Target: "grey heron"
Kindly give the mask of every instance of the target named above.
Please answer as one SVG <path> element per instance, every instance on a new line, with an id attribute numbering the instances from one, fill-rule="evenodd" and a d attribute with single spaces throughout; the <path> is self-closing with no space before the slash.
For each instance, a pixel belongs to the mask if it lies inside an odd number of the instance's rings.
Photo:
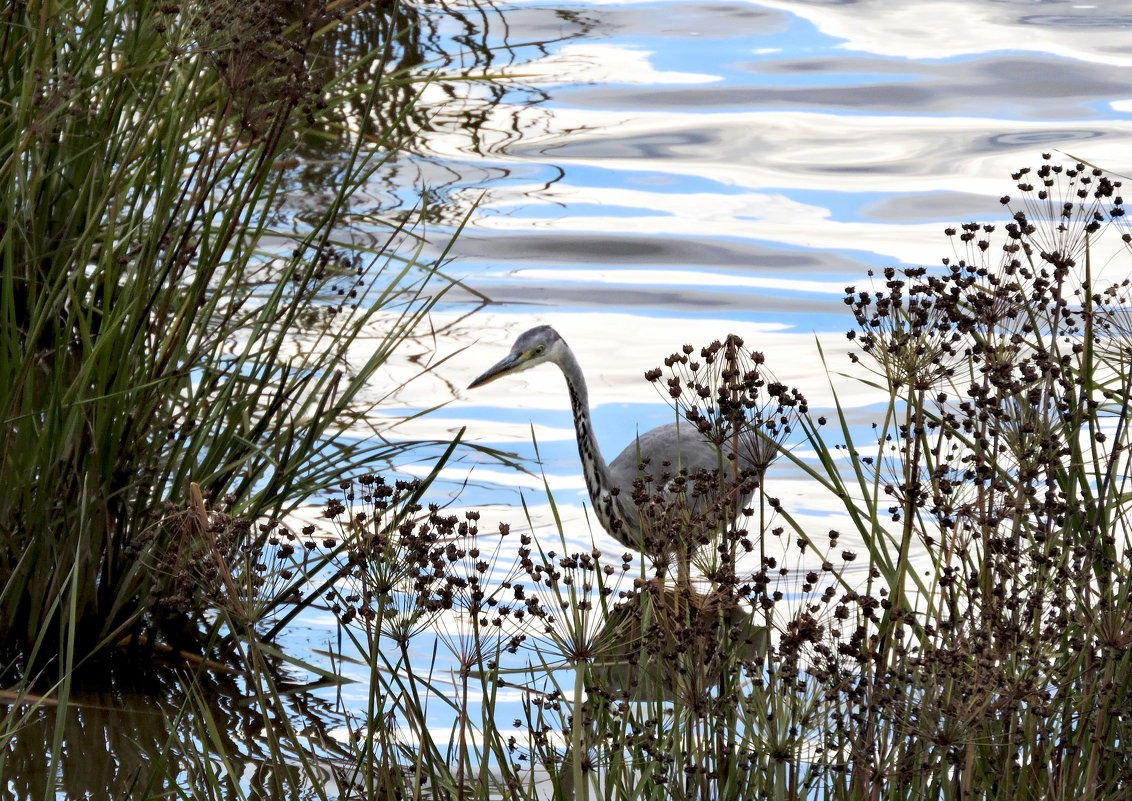
<path id="1" fill-rule="evenodd" d="M 672 476 L 720 475 L 719 471 L 731 464 L 719 447 L 689 422 L 665 424 L 641 433 L 609 464 L 603 457 L 593 432 L 586 380 L 576 357 L 561 336 L 552 327 L 544 325 L 528 330 L 519 336 L 508 355 L 470 383 L 469 389 L 479 387 L 501 377 L 547 363 L 557 364 L 565 378 L 573 412 L 578 449 L 592 506 L 601 526 L 622 545 L 656 556 L 676 551 L 683 569 L 694 542 L 673 542 L 674 534 L 663 531 L 648 531 L 634 497 L 634 483 L 643 476 L 651 476 L 655 486 L 663 487 Z M 739 466 L 749 469 L 747 475 L 761 476 L 762 469 L 755 463 L 766 448 L 760 446 L 757 434 L 748 433 L 742 438 L 750 447 L 740 449 Z M 697 492 L 690 508 L 694 515 L 712 505 L 715 499 L 710 494 Z M 753 495 L 754 485 L 748 480 L 739 488 L 739 506 L 745 505 Z M 693 496 L 691 484 L 686 493 Z"/>

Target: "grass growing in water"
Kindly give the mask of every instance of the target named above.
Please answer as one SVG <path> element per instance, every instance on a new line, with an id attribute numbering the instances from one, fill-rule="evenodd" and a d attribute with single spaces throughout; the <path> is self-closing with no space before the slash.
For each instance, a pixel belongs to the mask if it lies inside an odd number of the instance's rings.
<path id="1" fill-rule="evenodd" d="M 1126 517 L 1132 346 L 1130 282 L 1099 286 L 1092 261 L 1106 234 L 1127 242 L 1118 182 L 1084 165 L 1047 164 L 1016 175 L 1021 201 L 1005 200 L 1013 216 L 1003 228 L 969 224 L 951 232 L 958 252 L 939 269 L 886 270 L 874 288 L 846 293 L 856 323 L 854 360 L 872 367 L 870 382 L 888 398 L 871 433 L 861 437 L 840 408 L 832 426 L 768 377 L 760 359 L 748 354 L 745 371 L 704 371 L 705 360 L 737 340 L 675 355 L 667 364 L 675 397 L 693 399 L 680 413 L 691 421 L 720 419 L 735 386 L 763 387 L 760 431 L 803 438 L 816 457 L 777 452 L 844 508 L 842 531 L 814 532 L 773 493 L 775 467 L 762 478 L 754 509 L 730 526 L 731 510 L 717 510 L 719 533 L 697 550 L 701 579 L 694 585 L 663 583 L 633 556 L 558 552 L 524 534 L 480 535 L 478 515 L 462 518 L 398 501 L 409 493 L 372 477 L 328 508 L 348 546 L 332 604 L 357 658 L 370 665 L 370 708 L 352 723 L 353 775 L 367 778 L 336 791 L 363 797 L 524 798 L 1120 799 L 1132 783 L 1127 760 L 1132 653 Z M 452 648 L 451 663 L 411 646 L 432 629 Z M 519 720 L 501 719 L 498 695 L 519 689 L 524 700 Z M 454 724 L 446 736 L 429 731 L 430 708 L 448 704 Z M 673 475 L 669 482 L 696 493 L 696 477 Z M 646 504 L 657 488 L 640 488 L 637 502 Z"/>
<path id="2" fill-rule="evenodd" d="M 304 219 L 300 234 L 271 229 L 284 183 L 276 164 L 302 133 L 339 107 L 370 108 L 405 76 L 383 74 L 388 50 L 364 54 L 341 70 L 365 66 L 381 77 L 374 82 L 337 83 L 324 64 L 313 70 L 321 41 L 344 11 L 356 11 L 361 3 L 303 4 L 266 0 L 250 3 L 60 2 L 10 3 L 0 15 L 0 198 L 0 654 L 0 679 L 7 682 L 50 668 L 59 677 L 93 653 L 125 641 L 147 658 L 158 643 L 200 651 L 209 625 L 202 615 L 233 587 L 203 511 L 203 501 L 247 519 L 278 518 L 303 498 L 332 486 L 356 464 L 388 461 L 409 446 L 333 435 L 367 423 L 359 392 L 430 307 L 429 271 L 414 259 L 338 246 L 331 233 L 350 196 L 382 162 L 381 150 L 356 143 L 322 209 Z M 248 617 L 232 624 L 231 634 L 248 634 L 260 615 L 294 590 L 282 585 L 279 596 L 257 607 L 232 607 Z M 267 534 L 247 526 L 224 533 L 242 538 L 229 553 L 262 546 Z M 366 356 L 346 360 L 364 334 Z"/>

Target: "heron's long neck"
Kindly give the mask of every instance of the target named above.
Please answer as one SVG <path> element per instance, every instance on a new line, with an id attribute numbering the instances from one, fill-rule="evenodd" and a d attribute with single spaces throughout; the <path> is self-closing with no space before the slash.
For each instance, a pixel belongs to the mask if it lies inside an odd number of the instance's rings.
<path id="1" fill-rule="evenodd" d="M 572 353 L 567 349 L 558 363 L 566 379 L 570 397 L 577 437 L 577 441 L 586 484 L 594 510 L 604 528 L 615 536 L 625 525 L 631 525 L 630 510 L 636 511 L 631 498 L 633 487 L 620 487 L 617 495 L 610 494 L 615 485 L 608 465 L 601 453 L 593 432 L 587 388 L 580 366 Z"/>

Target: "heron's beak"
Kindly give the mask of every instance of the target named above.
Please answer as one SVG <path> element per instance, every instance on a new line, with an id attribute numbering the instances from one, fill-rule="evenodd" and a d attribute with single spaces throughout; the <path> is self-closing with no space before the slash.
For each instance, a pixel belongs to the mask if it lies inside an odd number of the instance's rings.
<path id="1" fill-rule="evenodd" d="M 522 354 L 512 353 L 493 366 L 469 384 L 468 389 L 473 389 L 484 385 L 519 368 L 523 364 Z"/>

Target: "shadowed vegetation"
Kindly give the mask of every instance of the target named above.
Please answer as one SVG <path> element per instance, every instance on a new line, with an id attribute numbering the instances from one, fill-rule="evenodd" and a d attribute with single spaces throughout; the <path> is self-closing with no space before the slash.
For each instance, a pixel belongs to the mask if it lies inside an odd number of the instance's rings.
<path id="1" fill-rule="evenodd" d="M 383 463 L 413 446 L 370 438 L 359 392 L 436 300 L 429 267 L 379 246 L 366 250 L 335 239 L 349 197 L 388 157 L 387 129 L 360 136 L 345 126 L 351 114 L 380 106 L 400 124 L 405 117 L 387 104 L 412 100 L 412 78 L 392 65 L 395 15 L 380 15 L 383 45 L 331 70 L 322 49 L 337 24 L 372 10 L 363 2 L 152 3 L 14 3 L 0 14 L 0 95 L 7 112 L 0 125 L 0 488 L 0 645 L 6 679 L 63 659 L 69 665 L 108 645 L 125 644 L 144 652 L 159 643 L 200 651 L 207 612 L 236 569 L 221 556 L 262 545 L 263 533 L 249 525 L 211 532 L 203 502 L 245 519 L 277 518 L 360 463 Z M 332 130 L 354 147 L 342 157 L 322 205 L 293 231 L 272 228 L 285 184 L 280 159 L 304 132 Z M 247 632 L 274 605 L 268 598 L 242 624 Z M 339 79 L 363 68 L 370 78 Z"/>

